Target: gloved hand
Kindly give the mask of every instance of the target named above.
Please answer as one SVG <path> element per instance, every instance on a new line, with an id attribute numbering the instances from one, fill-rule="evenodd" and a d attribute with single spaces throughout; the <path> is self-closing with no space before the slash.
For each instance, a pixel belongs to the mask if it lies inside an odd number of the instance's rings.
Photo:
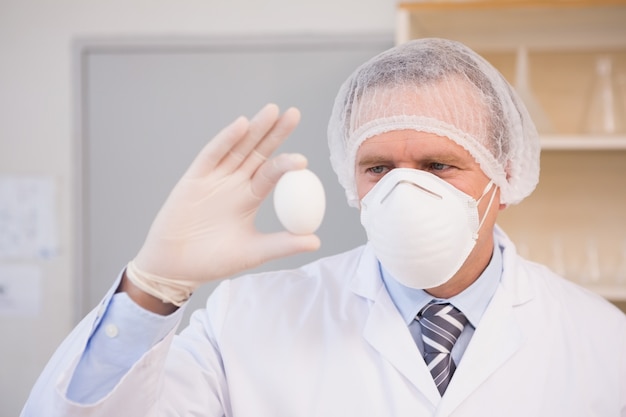
<path id="1" fill-rule="evenodd" d="M 256 229 L 254 221 L 261 202 L 268 196 L 278 180 L 286 171 L 306 168 L 306 158 L 298 154 L 283 154 L 268 160 L 272 152 L 288 137 L 300 120 L 300 112 L 294 108 L 289 109 L 281 116 L 276 105 L 271 104 L 266 106 L 250 120 L 240 117 L 224 129 L 206 145 L 171 192 L 152 225 L 142 248 L 127 268 L 126 275 L 140 289 L 164 301 L 181 305 L 197 287 L 206 282 L 219 279 L 259 265 L 269 260 L 319 248 L 319 238 L 314 235 L 295 235 L 285 232 L 262 234 Z"/>

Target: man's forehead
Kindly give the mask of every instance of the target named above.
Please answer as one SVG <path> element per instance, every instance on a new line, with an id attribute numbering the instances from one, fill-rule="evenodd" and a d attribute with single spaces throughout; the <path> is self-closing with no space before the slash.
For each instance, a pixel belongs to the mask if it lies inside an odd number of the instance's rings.
<path id="1" fill-rule="evenodd" d="M 404 129 L 400 130 L 394 130 L 375 135 L 367 139 L 361 144 L 361 148 L 366 147 L 383 146 L 386 144 L 403 143 L 407 146 L 412 145 L 429 148 L 454 149 L 458 148 L 463 149 L 462 147 L 449 138 L 432 132 L 409 129 Z"/>
<path id="2" fill-rule="evenodd" d="M 357 158 L 383 156 L 397 151 L 400 149 L 404 152 L 417 156 L 453 159 L 467 158 L 474 159 L 467 150 L 449 138 L 433 133 L 407 129 L 386 132 L 372 137 L 365 140 L 360 147 L 357 153 Z"/>

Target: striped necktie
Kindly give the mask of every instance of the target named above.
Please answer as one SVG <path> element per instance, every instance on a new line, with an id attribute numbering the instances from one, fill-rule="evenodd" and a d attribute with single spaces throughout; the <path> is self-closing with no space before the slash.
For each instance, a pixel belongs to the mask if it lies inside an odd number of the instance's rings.
<path id="1" fill-rule="evenodd" d="M 424 344 L 424 358 L 430 372 L 439 391 L 442 397 L 448 385 L 456 368 L 450 354 L 453 346 L 467 322 L 467 318 L 460 311 L 450 304 L 436 304 L 430 303 L 419 313 L 417 318 L 421 326 L 422 336 Z"/>

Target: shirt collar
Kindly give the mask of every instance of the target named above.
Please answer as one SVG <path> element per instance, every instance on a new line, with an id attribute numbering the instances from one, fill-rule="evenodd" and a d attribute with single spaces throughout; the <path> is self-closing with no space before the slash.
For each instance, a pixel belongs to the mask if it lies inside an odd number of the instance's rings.
<path id="1" fill-rule="evenodd" d="M 494 251 L 489 263 L 478 279 L 462 292 L 446 300 L 435 298 L 423 290 L 406 287 L 397 281 L 379 264 L 382 279 L 391 298 L 407 325 L 413 321 L 420 310 L 432 301 L 443 301 L 451 303 L 465 315 L 472 326 L 476 328 L 495 292 L 500 281 L 502 273 L 502 252 L 498 243 L 494 238 Z"/>

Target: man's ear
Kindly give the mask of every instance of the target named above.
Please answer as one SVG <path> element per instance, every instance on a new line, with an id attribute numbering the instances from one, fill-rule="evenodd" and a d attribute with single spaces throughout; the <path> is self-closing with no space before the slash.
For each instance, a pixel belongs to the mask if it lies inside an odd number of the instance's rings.
<path id="1" fill-rule="evenodd" d="M 507 183 L 509 180 L 511 175 L 510 174 L 510 169 L 511 163 L 510 159 L 507 163 L 507 166 L 505 170 Z M 499 203 L 499 210 L 501 211 L 507 208 L 508 206 L 508 204 Z"/>

